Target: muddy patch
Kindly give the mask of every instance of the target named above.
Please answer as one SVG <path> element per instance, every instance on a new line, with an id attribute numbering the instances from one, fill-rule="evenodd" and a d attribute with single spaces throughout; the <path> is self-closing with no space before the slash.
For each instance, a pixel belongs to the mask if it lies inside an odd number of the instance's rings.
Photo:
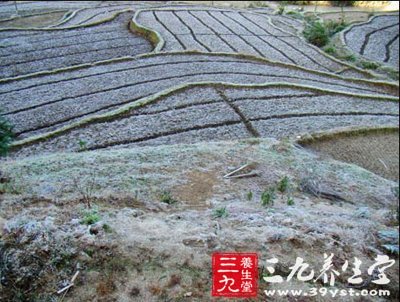
<path id="1" fill-rule="evenodd" d="M 214 190 L 214 186 L 217 180 L 217 173 L 214 171 L 192 171 L 185 176 L 186 180 L 186 183 L 182 185 L 175 188 L 173 192 L 177 199 L 181 201 L 186 208 L 199 210 L 209 208 L 211 204 L 210 203 L 209 199 L 213 194 Z"/>

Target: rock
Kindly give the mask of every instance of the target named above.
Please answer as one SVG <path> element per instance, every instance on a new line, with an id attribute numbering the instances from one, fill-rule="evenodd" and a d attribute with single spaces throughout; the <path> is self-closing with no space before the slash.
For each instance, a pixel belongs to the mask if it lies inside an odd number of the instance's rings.
<path id="1" fill-rule="evenodd" d="M 192 292 L 188 292 L 184 294 L 184 297 L 191 297 L 193 293 Z"/>

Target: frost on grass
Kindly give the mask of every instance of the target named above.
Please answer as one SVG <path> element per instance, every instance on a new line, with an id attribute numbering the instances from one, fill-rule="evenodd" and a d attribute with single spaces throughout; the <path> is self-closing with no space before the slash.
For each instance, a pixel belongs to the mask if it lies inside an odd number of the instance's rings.
<path id="1" fill-rule="evenodd" d="M 1 212 L 6 221 L 2 239 L 2 275 L 15 282 L 14 276 L 28 278 L 33 271 L 39 288 L 31 292 L 51 295 L 72 276 L 79 262 L 82 278 L 68 295 L 69 299 L 77 297 L 90 300 L 97 296 L 108 298 L 119 297 L 151 300 L 160 297 L 176 300 L 188 292 L 200 300 L 208 299 L 210 254 L 214 250 L 250 250 L 259 252 L 261 259 L 265 260 L 272 255 L 280 259 L 279 274 L 287 276 L 297 256 L 302 255 L 313 267 L 322 267 L 324 252 L 334 252 L 338 262 L 358 256 L 367 266 L 373 263 L 373 255 L 388 252 L 386 245 L 394 244 L 389 237 L 399 226 L 393 219 L 393 204 L 399 201 L 394 189 L 397 184 L 356 166 L 323 159 L 289 143 L 272 140 L 253 139 L 233 142 L 134 148 L 121 150 L 86 152 L 75 154 L 57 154 L 4 163 L 3 170 L 11 178 L 18 177 L 23 185 L 18 194 L 7 193 L 1 205 Z M 72 176 L 96 174 L 93 196 L 94 210 L 88 210 L 80 201 L 80 194 L 63 186 Z M 30 251 L 40 256 L 41 263 L 48 264 L 53 255 L 67 255 L 68 260 L 51 272 L 34 270 L 30 265 L 24 270 L 18 256 L 22 247 L 29 252 L 22 256 L 28 258 Z M 298 187 L 304 179 L 310 179 L 326 190 L 340 194 L 344 199 L 328 199 L 303 192 Z M 259 175 L 253 178 L 224 179 L 223 175 L 247 163 L 252 163 L 251 167 Z M 262 205 L 262 193 L 272 187 L 276 188 L 274 202 L 267 207 Z M 389 272 L 392 294 L 397 295 L 398 269 L 394 268 Z M 174 199 L 173 203 L 159 202 L 165 192 Z M 337 287 L 346 288 L 345 277 L 337 279 Z M 290 189 L 284 190 L 285 179 L 290 179 Z M 10 293 L 8 285 L 3 285 L 2 294 Z M 272 287 L 261 282 L 260 290 Z M 36 244 L 42 236 L 44 240 L 40 247 Z M 49 283 L 43 282 L 50 276 L 54 279 Z M 294 200 L 288 205 L 288 197 Z M 69 242 L 67 247 L 59 245 Z M 247 198 L 250 190 L 252 199 Z"/>

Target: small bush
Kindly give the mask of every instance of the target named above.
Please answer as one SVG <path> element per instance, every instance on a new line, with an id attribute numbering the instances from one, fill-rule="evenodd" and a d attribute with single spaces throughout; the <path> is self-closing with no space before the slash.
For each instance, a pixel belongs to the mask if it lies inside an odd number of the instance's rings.
<path id="1" fill-rule="evenodd" d="M 261 198 L 261 202 L 262 206 L 272 206 L 274 205 L 274 201 L 276 197 L 275 190 L 274 188 L 270 188 L 268 189 L 262 193 Z"/>
<path id="2" fill-rule="evenodd" d="M 303 32 L 303 34 L 307 41 L 312 44 L 321 48 L 327 45 L 329 41 L 332 36 L 346 28 L 349 24 L 344 21 L 345 20 L 337 21 L 320 22 L 316 17 L 311 15 L 305 18 L 307 24 Z M 328 51 L 333 51 L 333 47 L 327 47 Z"/>
<path id="3" fill-rule="evenodd" d="M 303 32 L 303 34 L 307 41 L 312 44 L 318 47 L 324 47 L 329 41 L 329 34 L 325 26 L 320 22 L 316 21 L 311 23 L 307 25 Z"/>
<path id="4" fill-rule="evenodd" d="M 224 218 L 228 217 L 228 212 L 226 208 L 227 207 L 223 207 L 221 208 L 215 209 L 212 216 L 214 217 L 212 218 Z"/>
<path id="5" fill-rule="evenodd" d="M 379 66 L 380 65 L 374 62 L 367 61 L 363 61 L 361 62 L 360 63 L 361 67 L 365 69 L 369 69 L 374 70 L 378 68 Z"/>
<path id="6" fill-rule="evenodd" d="M 161 203 L 162 202 L 170 205 L 176 203 L 177 201 L 178 200 L 174 199 L 171 193 L 172 192 L 166 191 L 165 191 L 161 194 L 160 199 Z"/>
<path id="7" fill-rule="evenodd" d="M 294 204 L 294 199 L 292 197 L 288 197 L 287 201 L 287 205 L 289 206 L 293 206 Z"/>
<path id="8" fill-rule="evenodd" d="M 331 36 L 345 29 L 348 25 L 344 20 L 339 21 L 335 21 L 331 20 L 325 23 L 324 24 L 328 32 L 328 35 Z"/>
<path id="9" fill-rule="evenodd" d="M 334 55 L 335 55 L 337 51 L 335 47 L 329 46 L 330 47 L 325 47 L 324 50 L 327 54 Z"/>
<path id="10" fill-rule="evenodd" d="M 277 188 L 279 192 L 284 193 L 288 191 L 290 186 L 289 179 L 287 176 L 283 177 L 279 182 Z"/>
<path id="11" fill-rule="evenodd" d="M 81 221 L 82 224 L 91 225 L 97 223 L 99 220 L 100 222 L 100 217 L 96 211 L 92 211 L 87 213 L 86 213 L 82 220 Z"/>
<path id="12" fill-rule="evenodd" d="M 87 142 L 82 140 L 79 140 L 78 142 L 80 150 L 81 151 L 83 151 L 87 149 Z"/>
<path id="13" fill-rule="evenodd" d="M 13 130 L 13 128 L 9 123 L 4 117 L 0 115 L 0 156 L 4 156 L 7 155 L 8 151 L 9 151 L 10 145 L 14 137 Z"/>
<path id="14" fill-rule="evenodd" d="M 356 56 L 351 54 L 352 55 L 348 55 L 342 58 L 345 60 L 351 62 L 355 62 L 357 60 Z"/>
<path id="15" fill-rule="evenodd" d="M 247 194 L 247 200 L 250 201 L 253 199 L 253 192 L 251 191 L 250 190 Z"/>

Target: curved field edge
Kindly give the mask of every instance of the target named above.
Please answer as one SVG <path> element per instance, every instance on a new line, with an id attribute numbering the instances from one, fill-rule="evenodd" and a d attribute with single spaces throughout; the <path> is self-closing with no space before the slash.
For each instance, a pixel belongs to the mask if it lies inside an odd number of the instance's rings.
<path id="1" fill-rule="evenodd" d="M 141 25 L 137 19 L 141 12 L 148 11 L 163 11 L 172 9 L 170 8 L 159 8 L 151 9 L 145 8 L 147 9 L 140 9 L 136 11 L 131 21 L 131 28 L 136 29 L 137 27 L 139 33 L 146 37 L 150 37 L 152 43 L 157 42 L 154 52 L 160 52 L 165 45 L 165 41 L 161 34 L 157 31 L 155 29 L 151 29 L 143 25 Z M 311 47 L 322 55 L 343 66 L 342 69 L 337 71 L 338 74 L 347 70 L 354 70 L 364 75 L 368 78 L 381 78 L 381 76 L 372 72 L 362 69 L 358 67 L 347 62 L 342 61 L 328 54 L 317 47 L 313 45 L 308 43 L 303 39 L 309 47 Z M 291 33 L 285 30 L 274 25 L 269 16 L 261 14 L 254 12 L 243 10 L 237 10 L 239 11 L 251 14 L 262 15 L 267 21 L 269 25 L 286 33 L 292 35 Z M 232 10 L 220 9 L 213 8 L 213 10 L 221 11 L 232 12 Z M 202 10 L 205 8 L 197 8 L 195 7 L 190 10 Z M 174 10 L 186 10 L 183 8 L 174 8 Z M 263 57 L 254 55 L 250 55 L 252 56 L 265 59 Z M 270 60 L 265 58 L 267 60 L 278 63 L 278 62 Z M 285 63 L 283 64 L 292 65 L 289 63 Z"/>
<path id="2" fill-rule="evenodd" d="M 374 134 L 394 134 L 399 132 L 399 127 L 391 126 L 383 126 L 381 127 L 348 127 L 336 129 L 329 131 L 318 132 L 304 136 L 297 140 L 295 142 L 303 146 L 305 146 L 317 142 L 321 142 L 335 139 L 339 138 L 350 137 L 358 135 L 369 134 L 367 135 Z"/>
<path id="3" fill-rule="evenodd" d="M 56 13 L 60 13 L 64 12 L 64 16 L 59 19 L 57 24 L 64 21 L 69 15 L 73 13 L 73 11 L 66 9 L 54 9 L 56 10 L 52 10 L 46 11 L 33 13 L 21 15 L 15 15 L 7 18 L 1 19 L 0 20 L 0 24 L 6 22 L 12 21 L 21 18 L 21 19 L 33 17 L 45 15 Z M 19 27 L 1 27 L 2 30 L 24 29 L 26 29 L 27 28 Z M 54 25 L 50 25 L 50 26 L 39 28 L 41 29 L 49 27 Z"/>
<path id="4" fill-rule="evenodd" d="M 361 58 L 367 60 L 372 60 L 370 59 L 365 57 L 356 52 L 346 45 L 345 35 L 349 32 L 355 27 L 366 25 L 371 23 L 375 18 L 385 16 L 398 16 L 398 12 L 397 14 L 393 13 L 386 13 L 384 14 L 374 15 L 370 17 L 367 21 L 363 22 L 358 22 L 352 23 L 349 27 L 342 31 L 338 34 L 339 38 L 340 46 L 344 48 L 345 50 L 359 58 Z M 392 67 L 390 65 L 384 64 L 382 62 L 378 62 L 378 63 L 388 67 Z"/>
<path id="5" fill-rule="evenodd" d="M 0 79 L 0 84 L 31 78 L 47 75 L 49 75 L 91 67 L 100 65 L 104 65 L 126 61 L 133 61 L 144 58 L 148 58 L 156 56 L 190 55 L 203 55 L 211 57 L 216 56 L 230 56 L 230 57 L 254 61 L 299 70 L 318 75 L 322 75 L 355 83 L 363 83 L 389 90 L 395 95 L 399 95 L 399 84 L 389 81 L 373 79 L 364 79 L 342 76 L 337 74 L 311 69 L 293 64 L 280 62 L 257 56 L 248 54 L 240 53 L 212 52 L 203 52 L 195 50 L 190 50 L 186 51 L 166 52 L 154 52 L 132 56 L 128 56 L 107 60 L 100 61 L 92 63 L 87 63 L 58 69 L 42 71 L 40 72 L 14 77 Z"/>
<path id="6" fill-rule="evenodd" d="M 0 28 L 0 32 L 5 31 L 59 31 L 73 29 L 90 27 L 102 24 L 113 20 L 121 14 L 127 12 L 135 12 L 135 10 L 130 8 L 126 9 L 123 9 L 119 11 L 113 13 L 109 16 L 97 21 L 90 23 L 75 25 L 59 28 L 55 27 L 39 28 L 31 27 L 25 28 L 21 28 L 17 27 L 17 28 L 12 27 L 8 28 Z M 62 22 L 65 22 L 72 18 L 76 15 L 76 13 L 84 9 L 80 9 L 73 11 L 71 15 L 66 19 L 68 20 L 62 20 Z M 68 12 L 64 15 L 66 16 L 70 13 Z M 61 25 L 60 23 L 56 26 Z"/>
<path id="7" fill-rule="evenodd" d="M 197 83 L 187 83 L 167 89 L 152 95 L 132 102 L 122 106 L 117 109 L 104 114 L 91 116 L 75 123 L 70 124 L 56 130 L 35 136 L 30 137 L 13 143 L 11 146 L 11 150 L 16 150 L 29 145 L 48 140 L 48 139 L 65 134 L 75 129 L 81 128 L 87 125 L 94 123 L 109 121 L 117 118 L 132 111 L 160 101 L 164 98 L 175 94 L 179 92 L 190 88 L 203 87 L 236 88 L 253 89 L 262 88 L 275 88 L 279 87 L 290 88 L 295 88 L 324 93 L 355 97 L 362 99 L 368 99 L 378 101 L 388 101 L 397 102 L 399 101 L 397 97 L 360 94 L 342 92 L 326 89 L 322 89 L 311 86 L 297 84 L 285 83 L 250 84 L 240 84 L 221 82 L 199 82 Z"/>

